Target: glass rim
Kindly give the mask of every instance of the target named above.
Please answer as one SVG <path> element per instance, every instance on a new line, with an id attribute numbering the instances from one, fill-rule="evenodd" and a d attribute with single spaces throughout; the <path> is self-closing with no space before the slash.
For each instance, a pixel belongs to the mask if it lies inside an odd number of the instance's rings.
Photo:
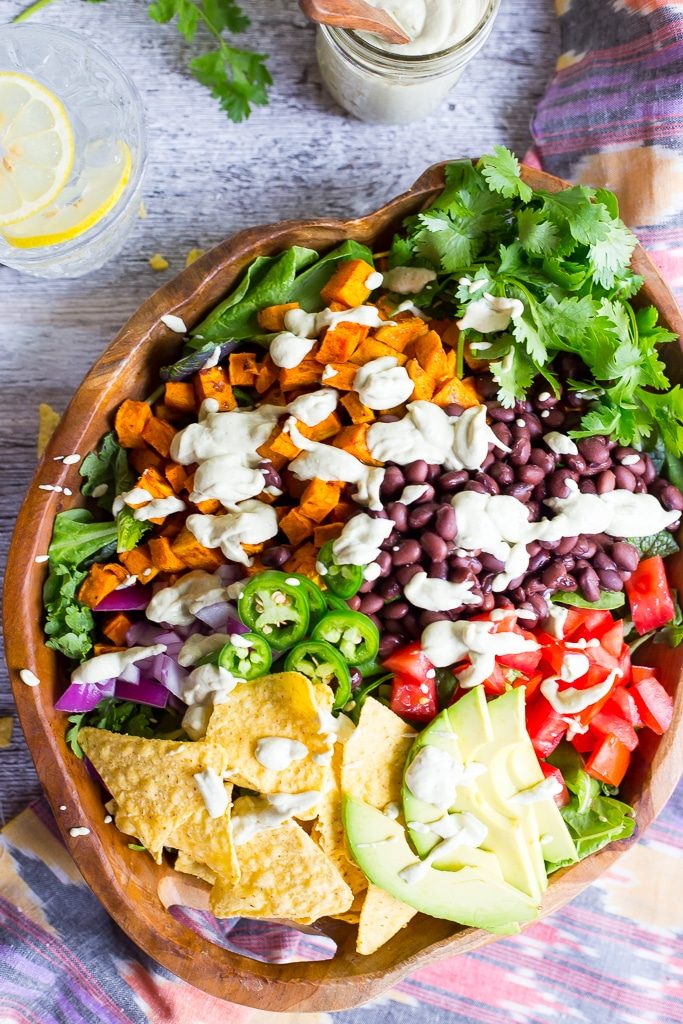
<path id="1" fill-rule="evenodd" d="M 342 40 L 355 46 L 360 55 L 385 61 L 396 66 L 403 66 L 417 69 L 426 65 L 455 55 L 468 49 L 477 39 L 485 28 L 492 23 L 502 0 L 487 0 L 486 8 L 477 24 L 469 34 L 451 46 L 444 49 L 426 54 L 402 54 L 383 49 L 370 43 L 356 31 L 325 25 L 318 26 L 327 32 L 337 41 Z"/>

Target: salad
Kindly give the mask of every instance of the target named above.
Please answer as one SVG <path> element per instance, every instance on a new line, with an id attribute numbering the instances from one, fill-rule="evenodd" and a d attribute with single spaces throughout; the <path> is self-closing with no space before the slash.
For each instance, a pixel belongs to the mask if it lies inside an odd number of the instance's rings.
<path id="1" fill-rule="evenodd" d="M 174 902 L 183 902 L 186 877 L 203 879 L 213 913 L 311 922 L 329 915 L 358 925 L 358 951 L 371 954 L 420 912 L 505 934 L 537 916 L 549 874 L 633 833 L 636 818 L 618 792 L 644 733 L 664 734 L 672 719 L 672 697 L 637 651 L 644 641 L 680 643 L 683 620 L 666 568 L 683 508 L 683 397 L 667 378 L 663 353 L 674 338 L 636 298 L 642 283 L 629 266 L 635 239 L 619 219 L 615 196 L 578 185 L 553 194 L 528 187 L 512 154 L 500 147 L 474 165 L 463 161 L 446 167 L 444 190 L 378 253 L 350 239 L 324 255 L 301 246 L 254 260 L 233 292 L 191 331 L 172 311 L 161 320 L 184 341 L 177 362 L 162 369 L 159 389 L 145 401 L 124 400 L 108 433 L 78 467 L 87 506 L 56 515 L 44 591 L 46 643 L 72 661 L 71 682 L 57 702 L 74 755 L 87 758 L 106 790 L 106 808 L 135 850 L 176 866 Z"/>

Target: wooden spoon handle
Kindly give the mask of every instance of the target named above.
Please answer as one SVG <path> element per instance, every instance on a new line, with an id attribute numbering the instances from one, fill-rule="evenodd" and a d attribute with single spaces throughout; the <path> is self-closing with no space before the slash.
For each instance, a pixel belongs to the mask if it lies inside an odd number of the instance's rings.
<path id="1" fill-rule="evenodd" d="M 390 42 L 400 44 L 408 43 L 411 39 L 388 13 L 371 5 L 363 0 L 299 0 L 299 4 L 304 14 L 311 20 L 318 23 L 373 33 Z"/>

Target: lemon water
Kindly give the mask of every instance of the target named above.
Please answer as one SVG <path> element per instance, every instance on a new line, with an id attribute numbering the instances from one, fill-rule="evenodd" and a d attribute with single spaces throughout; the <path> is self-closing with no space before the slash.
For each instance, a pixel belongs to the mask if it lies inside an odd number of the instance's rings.
<path id="1" fill-rule="evenodd" d="M 141 99 L 122 69 L 100 48 L 72 32 L 39 24 L 0 26 L 0 263 L 40 277 L 76 277 L 98 268 L 119 251 L 133 225 L 138 210 L 145 159 L 145 136 Z"/>

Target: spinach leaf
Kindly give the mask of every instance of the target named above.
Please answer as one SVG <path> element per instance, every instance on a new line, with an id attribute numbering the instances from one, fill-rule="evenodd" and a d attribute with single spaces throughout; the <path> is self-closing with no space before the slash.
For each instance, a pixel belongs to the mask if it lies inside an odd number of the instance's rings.
<path id="1" fill-rule="evenodd" d="M 374 266 L 372 252 L 364 245 L 353 240 L 347 240 L 333 250 L 318 259 L 316 263 L 298 275 L 285 301 L 290 302 L 298 302 L 302 308 L 308 312 L 317 312 L 325 306 L 319 294 L 336 270 L 338 263 L 353 259 L 361 259 Z"/>
<path id="2" fill-rule="evenodd" d="M 192 350 L 204 348 L 207 342 L 219 343 L 247 338 L 264 333 L 258 326 L 255 314 L 266 306 L 288 302 L 297 273 L 318 259 L 318 254 L 315 250 L 294 246 L 275 257 L 258 257 L 251 263 L 238 287 L 205 318 L 193 331 L 187 347 Z"/>
<path id="3" fill-rule="evenodd" d="M 625 603 L 625 597 L 623 593 L 618 592 L 602 591 L 599 599 L 592 603 L 574 592 L 564 591 L 558 591 L 551 598 L 551 602 L 581 608 L 601 610 L 605 609 L 610 610 L 614 610 L 622 607 Z"/>
<path id="4" fill-rule="evenodd" d="M 642 559 L 645 559 L 656 556 L 666 557 L 671 554 L 677 553 L 680 548 L 674 537 L 669 531 L 663 530 L 658 533 L 648 537 L 635 537 L 628 538 L 628 542 L 638 550 Z"/>
<path id="5" fill-rule="evenodd" d="M 97 451 L 91 453 L 84 459 L 79 471 L 84 480 L 81 490 L 84 495 L 89 496 L 99 487 L 106 486 L 106 492 L 96 499 L 99 506 L 108 512 L 112 512 L 112 504 L 115 496 L 132 488 L 135 483 L 135 475 L 129 465 L 126 451 L 120 446 L 112 432 L 104 436 Z M 130 508 L 124 507 L 116 516 L 117 537 L 117 552 L 123 552 L 131 550 L 139 544 L 141 539 L 152 527 L 148 522 L 136 520 Z"/>

